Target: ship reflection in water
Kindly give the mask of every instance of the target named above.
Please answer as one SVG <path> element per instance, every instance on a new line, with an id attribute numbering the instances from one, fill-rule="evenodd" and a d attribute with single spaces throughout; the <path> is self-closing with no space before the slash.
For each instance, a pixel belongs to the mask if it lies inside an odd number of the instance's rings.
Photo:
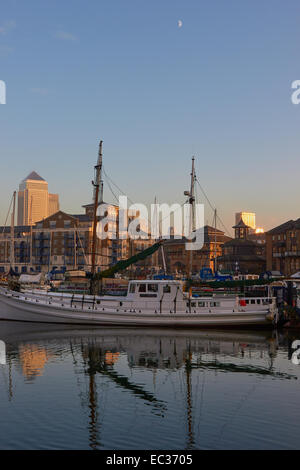
<path id="1" fill-rule="evenodd" d="M 94 329 L 64 326 L 27 324 L 1 321 L 0 326 L 1 356 L 0 369 L 0 449 L 246 449 L 297 449 L 300 430 L 299 383 L 300 367 L 291 361 L 293 337 L 274 332 L 243 331 L 216 331 L 101 328 Z"/>

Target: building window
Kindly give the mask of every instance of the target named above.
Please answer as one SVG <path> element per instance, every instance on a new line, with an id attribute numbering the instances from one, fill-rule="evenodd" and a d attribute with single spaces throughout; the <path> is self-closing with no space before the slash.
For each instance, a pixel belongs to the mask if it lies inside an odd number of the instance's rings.
<path id="1" fill-rule="evenodd" d="M 55 229 L 56 227 L 56 221 L 50 221 L 50 227 L 51 229 Z"/>

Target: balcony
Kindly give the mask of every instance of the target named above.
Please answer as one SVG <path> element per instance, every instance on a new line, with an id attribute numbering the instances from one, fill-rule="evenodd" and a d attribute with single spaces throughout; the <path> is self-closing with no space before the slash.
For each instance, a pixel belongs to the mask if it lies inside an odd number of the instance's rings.
<path id="1" fill-rule="evenodd" d="M 286 241 L 284 240 L 280 240 L 282 241 L 273 241 L 273 245 L 277 247 L 282 247 L 286 245 Z"/>
<path id="2" fill-rule="evenodd" d="M 300 251 L 286 251 L 285 254 L 286 257 L 295 257 L 300 256 Z"/>

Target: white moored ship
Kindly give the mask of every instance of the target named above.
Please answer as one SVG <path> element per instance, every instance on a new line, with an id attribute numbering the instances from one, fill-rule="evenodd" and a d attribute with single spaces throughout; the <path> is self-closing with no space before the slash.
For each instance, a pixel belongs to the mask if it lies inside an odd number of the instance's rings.
<path id="1" fill-rule="evenodd" d="M 36 291 L 17 292 L 6 289 L 0 289 L 0 319 L 36 322 L 75 324 L 135 326 L 160 326 L 185 327 L 192 326 L 203 327 L 272 325 L 276 323 L 278 314 L 275 297 L 241 297 L 212 295 L 198 298 L 190 296 L 183 292 L 181 281 L 148 281 L 129 281 L 127 295 L 123 297 L 117 296 L 87 296 Z"/>

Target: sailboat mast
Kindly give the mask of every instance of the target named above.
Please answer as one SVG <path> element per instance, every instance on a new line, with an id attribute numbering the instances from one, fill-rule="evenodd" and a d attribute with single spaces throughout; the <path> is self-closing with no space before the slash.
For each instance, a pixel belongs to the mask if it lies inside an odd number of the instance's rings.
<path id="1" fill-rule="evenodd" d="M 214 218 L 215 225 L 214 227 L 215 231 L 214 248 L 214 272 L 216 275 L 217 269 L 217 209 L 215 209 L 214 214 Z"/>
<path id="2" fill-rule="evenodd" d="M 33 198 L 31 195 L 30 204 L 30 216 L 29 220 L 30 228 L 30 251 L 29 258 L 30 270 L 33 266 L 32 261 L 32 249 L 33 243 L 32 222 L 32 208 Z M 51 233 L 50 235 L 50 245 L 51 243 Z"/>
<path id="3" fill-rule="evenodd" d="M 157 205 L 157 199 L 155 195 L 154 204 L 155 209 L 154 216 L 154 222 L 155 234 L 159 236 L 158 237 L 158 240 L 162 240 L 162 236 L 160 223 L 158 210 Z M 163 267 L 164 275 L 167 275 L 167 271 L 165 254 L 163 244 L 161 244 L 161 254 Z M 158 234 L 156 232 L 156 230 L 158 227 Z M 158 260 L 156 264 L 158 265 Z M 159 254 L 155 255 L 158 256 L 158 255 Z"/>
<path id="4" fill-rule="evenodd" d="M 10 255 L 10 264 L 11 268 L 13 268 L 15 263 L 14 241 L 14 235 L 15 219 L 15 215 L 16 195 L 16 191 L 14 191 L 13 196 L 13 206 L 11 218 L 11 236 Z"/>
<path id="5" fill-rule="evenodd" d="M 189 196 L 190 212 L 190 237 L 192 234 L 196 229 L 195 218 L 195 168 L 194 161 L 195 163 L 195 158 L 193 155 L 192 159 L 192 163 L 191 180 Z M 188 277 L 191 278 L 192 272 L 192 250 L 190 250 L 189 253 L 189 262 Z M 192 244 L 192 239 L 190 241 Z"/>
<path id="6" fill-rule="evenodd" d="M 195 157 L 192 157 L 192 163 L 191 182 L 190 197 L 191 215 L 191 231 L 194 232 L 196 228 L 195 225 L 195 167 L 194 163 L 195 161 Z"/>
<path id="7" fill-rule="evenodd" d="M 162 243 L 161 248 L 162 259 L 163 263 L 164 275 L 167 275 L 167 270 L 166 265 L 165 254 L 163 245 Z"/>
<path id="8" fill-rule="evenodd" d="M 93 276 L 96 270 L 96 255 L 97 233 L 97 211 L 99 203 L 103 203 L 103 194 L 102 171 L 102 164 L 103 160 L 102 149 L 102 145 L 103 141 L 101 140 L 99 145 L 98 160 L 97 164 L 95 167 L 95 179 L 92 183 L 94 187 L 94 205 L 93 224 L 93 228 L 92 251 L 92 268 L 91 270 Z M 100 198 L 98 197 L 100 192 Z"/>

